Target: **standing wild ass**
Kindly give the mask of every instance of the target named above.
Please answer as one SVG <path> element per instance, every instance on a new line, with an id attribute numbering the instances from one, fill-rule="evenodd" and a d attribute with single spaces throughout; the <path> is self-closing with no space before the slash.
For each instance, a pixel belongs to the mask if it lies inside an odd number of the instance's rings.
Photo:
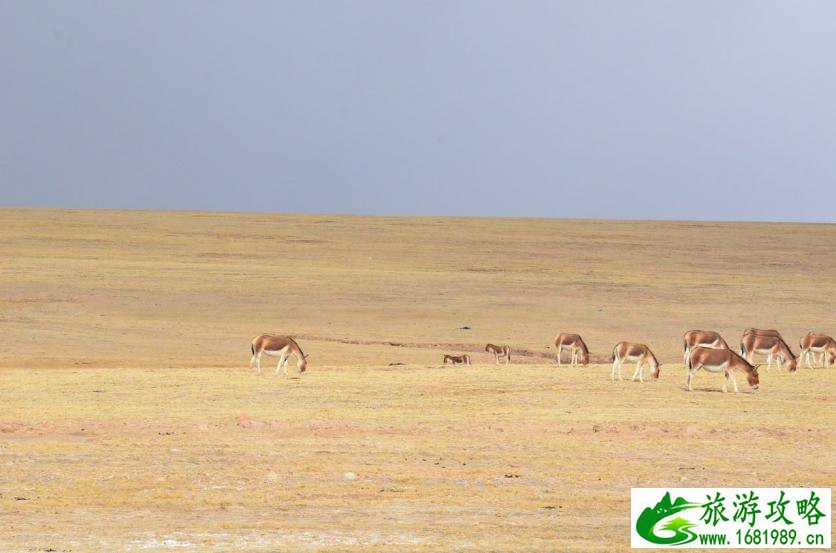
<path id="1" fill-rule="evenodd" d="M 797 368 L 796 356 L 791 351 L 789 347 L 777 331 L 770 330 L 766 331 L 761 331 L 757 329 L 748 329 L 742 336 L 739 348 L 740 355 L 744 357 L 749 363 L 753 362 L 754 354 L 767 355 L 767 371 L 771 366 L 774 358 L 777 366 L 788 365 L 789 372 L 795 372 Z"/>
<path id="2" fill-rule="evenodd" d="M 569 350 L 571 354 L 571 360 L 570 365 L 577 365 L 579 361 L 584 366 L 588 365 L 590 356 L 588 347 L 579 334 L 571 333 L 561 333 L 555 338 L 554 343 L 556 350 L 556 360 L 559 367 L 561 364 L 561 355 L 564 350 Z"/>
<path id="3" fill-rule="evenodd" d="M 621 373 L 621 368 L 624 362 L 636 362 L 636 369 L 632 377 L 633 382 L 638 377 L 640 382 L 643 382 L 643 368 L 646 363 L 650 367 L 653 378 L 658 379 L 660 371 L 660 364 L 651 350 L 644 344 L 621 341 L 614 347 L 611 359 L 613 363 L 611 377 L 614 382 L 617 374 L 618 380 L 622 380 Z"/>
<path id="4" fill-rule="evenodd" d="M 691 330 L 684 333 L 683 337 L 684 347 L 684 362 L 687 363 L 691 350 L 696 347 L 705 347 L 715 349 L 730 349 L 727 343 L 718 332 L 710 330 Z"/>
<path id="5" fill-rule="evenodd" d="M 830 358 L 836 355 L 836 341 L 831 337 L 827 335 L 811 331 L 800 339 L 799 345 L 801 349 L 799 356 L 802 366 L 806 360 L 808 368 L 813 368 L 811 361 L 816 362 L 816 357 L 821 355 L 821 366 L 829 366 L 832 362 Z"/>
<path id="6" fill-rule="evenodd" d="M 686 366 L 688 370 L 687 383 L 688 391 L 692 391 L 692 383 L 695 373 L 701 369 L 711 372 L 723 372 L 724 376 L 723 387 L 723 393 L 727 392 L 727 385 L 730 377 L 736 394 L 739 390 L 733 372 L 738 370 L 745 373 L 750 386 L 756 391 L 759 387 L 759 380 L 758 369 L 736 353 L 728 349 L 717 349 L 701 347 L 695 347 L 690 354 Z"/>
<path id="7" fill-rule="evenodd" d="M 509 345 L 496 345 L 489 343 L 485 346 L 485 351 L 494 354 L 496 362 L 496 364 L 500 364 L 500 356 L 504 358 L 506 365 L 510 363 L 511 355 L 511 351 Z"/>
<path id="8" fill-rule="evenodd" d="M 277 374 L 281 369 L 287 375 L 287 365 L 290 355 L 295 355 L 297 359 L 297 368 L 300 373 L 305 372 L 307 365 L 307 357 L 292 337 L 285 336 L 262 334 L 253 339 L 251 345 L 252 357 L 250 363 L 250 369 L 256 364 L 259 374 L 261 370 L 260 362 L 262 353 L 266 353 L 268 356 L 279 357 L 279 361 L 276 370 Z"/>

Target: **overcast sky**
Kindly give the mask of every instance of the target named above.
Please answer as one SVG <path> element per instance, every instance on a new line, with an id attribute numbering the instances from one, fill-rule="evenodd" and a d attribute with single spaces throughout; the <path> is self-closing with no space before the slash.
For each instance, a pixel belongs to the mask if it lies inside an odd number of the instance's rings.
<path id="1" fill-rule="evenodd" d="M 355 213 L 803 221 L 836 221 L 836 1 L 458 1 L 416 2 L 396 1 L 56 1 L 0 0 L 0 206 L 46 206 Z"/>

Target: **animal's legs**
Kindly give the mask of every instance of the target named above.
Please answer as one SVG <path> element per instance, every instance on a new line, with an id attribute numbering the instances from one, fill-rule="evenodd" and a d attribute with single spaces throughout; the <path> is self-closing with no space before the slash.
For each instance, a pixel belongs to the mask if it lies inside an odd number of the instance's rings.
<path id="1" fill-rule="evenodd" d="M 632 381 L 635 381 L 637 376 L 639 377 L 640 381 L 642 381 L 642 370 L 643 364 L 642 366 L 643 360 L 639 359 L 636 364 L 636 368 L 632 377 Z"/>

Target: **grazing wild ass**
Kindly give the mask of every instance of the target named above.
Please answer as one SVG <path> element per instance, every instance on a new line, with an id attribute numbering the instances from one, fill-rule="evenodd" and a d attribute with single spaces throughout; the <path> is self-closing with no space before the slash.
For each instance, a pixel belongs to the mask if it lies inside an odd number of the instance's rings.
<path id="1" fill-rule="evenodd" d="M 791 351 L 788 345 L 778 333 L 760 333 L 755 328 L 755 332 L 744 333 L 741 339 L 739 349 L 740 355 L 744 357 L 749 363 L 753 362 L 754 354 L 767 355 L 767 371 L 771 366 L 774 358 L 777 366 L 788 365 L 789 371 L 794 373 L 797 369 L 797 364 L 796 357 Z"/>
<path id="2" fill-rule="evenodd" d="M 579 334 L 569 333 L 561 333 L 555 338 L 554 343 L 556 350 L 556 360 L 559 367 L 561 364 L 561 355 L 564 350 L 569 350 L 571 354 L 571 360 L 570 365 L 577 365 L 579 361 L 584 366 L 588 365 L 589 361 L 589 350 L 585 343 Z"/>
<path id="3" fill-rule="evenodd" d="M 276 369 L 277 374 L 281 369 L 287 375 L 287 365 L 290 355 L 295 355 L 297 359 L 297 368 L 300 373 L 305 372 L 307 365 L 307 357 L 292 337 L 284 336 L 262 334 L 253 339 L 251 345 L 252 357 L 250 363 L 250 368 L 256 365 L 260 374 L 261 370 L 260 362 L 262 353 L 275 357 L 279 357 L 279 361 Z"/>
<path id="4" fill-rule="evenodd" d="M 691 330 L 684 333 L 683 337 L 684 347 L 684 362 L 687 363 L 691 350 L 696 347 L 706 347 L 714 349 L 730 349 L 727 343 L 718 332 L 709 330 Z"/>
<path id="5" fill-rule="evenodd" d="M 457 356 L 448 354 L 443 356 L 443 364 L 450 364 L 454 365 L 459 364 L 471 365 L 471 360 L 469 355 L 465 354 Z"/>
<path id="6" fill-rule="evenodd" d="M 638 377 L 640 382 L 643 382 L 643 368 L 646 363 L 650 367 L 653 378 L 658 379 L 660 371 L 660 364 L 657 359 L 647 345 L 643 344 L 621 341 L 614 347 L 611 359 L 613 363 L 611 377 L 614 382 L 617 374 L 618 380 L 622 380 L 621 373 L 621 368 L 624 362 L 636 362 L 636 369 L 632 377 L 633 382 Z"/>
<path id="7" fill-rule="evenodd" d="M 509 345 L 501 345 L 501 346 L 488 343 L 485 348 L 485 351 L 494 354 L 496 362 L 496 364 L 500 364 L 500 356 L 504 358 L 506 365 L 510 363 L 511 355 L 511 351 Z"/>
<path id="8" fill-rule="evenodd" d="M 734 392 L 738 393 L 738 387 L 733 372 L 739 370 L 745 373 L 750 386 L 756 391 L 759 387 L 759 380 L 758 369 L 736 353 L 728 349 L 717 349 L 702 347 L 695 347 L 690 354 L 686 366 L 688 370 L 687 383 L 688 391 L 692 391 L 692 383 L 695 373 L 701 369 L 711 372 L 723 372 L 724 376 L 723 387 L 723 393 L 727 392 L 727 385 L 730 377 L 732 381 Z"/>
<path id="9" fill-rule="evenodd" d="M 836 341 L 831 337 L 827 335 L 811 331 L 800 339 L 799 344 L 801 350 L 799 356 L 802 365 L 806 361 L 808 367 L 813 368 L 812 362 L 817 362 L 816 357 L 821 356 L 821 366 L 829 366 L 832 362 L 830 358 L 836 356 Z"/>

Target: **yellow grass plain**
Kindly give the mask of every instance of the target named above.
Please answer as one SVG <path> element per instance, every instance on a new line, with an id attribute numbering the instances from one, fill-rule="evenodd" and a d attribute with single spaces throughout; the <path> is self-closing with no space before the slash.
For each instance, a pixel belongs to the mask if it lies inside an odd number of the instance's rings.
<path id="1" fill-rule="evenodd" d="M 629 549 L 629 487 L 634 486 L 832 486 L 836 473 L 833 399 L 836 368 L 763 372 L 761 391 L 753 394 L 740 376 L 741 394 L 720 394 L 721 376 L 697 374 L 694 393 L 685 392 L 680 335 L 690 328 L 716 328 L 734 345 L 746 326 L 779 328 L 797 351 L 797 338 L 811 329 L 836 333 L 836 226 L 663 222 L 568 221 L 524 219 L 381 218 L 258 214 L 37 210 L 3 209 L 0 217 L 0 551 L 208 550 L 225 551 L 339 550 L 608 551 Z M 270 364 L 260 376 L 248 370 L 250 338 L 267 330 L 297 335 L 311 363 L 305 375 L 276 376 Z M 614 342 L 624 339 L 647 342 L 663 363 L 661 379 L 654 383 L 610 382 L 607 361 Z M 584 369 L 558 367 L 549 359 L 551 339 L 562 330 L 585 335 L 596 363 Z M 509 343 L 517 352 L 510 367 L 496 367 L 480 348 L 486 342 Z M 441 367 L 441 354 L 471 351 L 475 366 Z"/>

